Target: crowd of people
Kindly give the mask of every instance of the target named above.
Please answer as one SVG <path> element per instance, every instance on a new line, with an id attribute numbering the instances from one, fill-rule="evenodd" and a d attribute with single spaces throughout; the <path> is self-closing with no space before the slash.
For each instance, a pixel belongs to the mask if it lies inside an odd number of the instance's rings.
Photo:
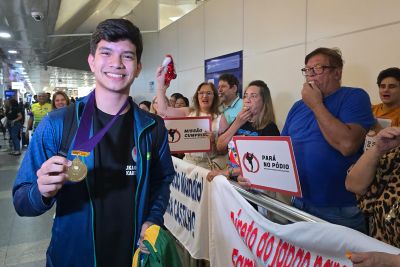
<path id="1" fill-rule="evenodd" d="M 347 87 L 341 84 L 343 60 L 339 49 L 319 48 L 305 56 L 305 67 L 301 70 L 305 78 L 302 90 L 302 99 L 295 103 L 288 113 L 281 135 L 290 136 L 292 141 L 303 194 L 301 198 L 292 198 L 292 205 L 309 213 L 332 223 L 343 225 L 374 237 L 396 247 L 400 247 L 400 127 L 400 69 L 394 67 L 383 70 L 378 76 L 377 83 L 382 103 L 372 106 L 368 95 L 363 89 Z M 237 94 L 238 81 L 232 74 L 224 74 L 219 77 L 218 94 L 211 94 L 213 90 L 210 84 L 210 94 L 203 96 L 198 101 L 209 101 L 210 96 L 219 97 L 219 107 L 215 113 L 204 113 L 200 115 L 221 115 L 224 127 L 213 127 L 213 131 L 217 130 L 211 139 L 216 148 L 208 156 L 216 152 L 222 155 L 229 152 L 228 168 L 217 169 L 211 167 L 207 179 L 211 182 L 216 175 L 223 174 L 229 179 L 238 179 L 240 185 L 250 189 L 250 180 L 240 176 L 240 169 L 234 157 L 235 153 L 232 139 L 233 135 L 280 135 L 275 120 L 269 89 L 264 81 L 251 81 L 244 92 L 242 101 Z M 354 266 L 400 266 L 400 256 L 387 255 L 380 253 L 371 253 L 359 254 L 355 253 L 352 259 Z M 165 100 L 165 105 L 159 106 L 160 116 L 191 116 L 190 108 L 180 109 L 167 108 Z M 364 152 L 363 148 L 367 133 L 374 138 L 376 145 Z M 162 79 L 158 79 L 159 85 L 157 97 L 165 97 L 166 88 L 163 84 Z M 162 77 L 162 67 L 157 71 L 157 78 Z M 198 96 L 197 92 L 206 83 L 202 83 L 196 91 L 194 101 Z M 184 160 L 197 164 L 186 155 Z M 382 265 L 376 263 L 380 261 Z"/>
<path id="2" fill-rule="evenodd" d="M 0 128 L 3 134 L 3 139 L 9 139 L 11 148 L 9 154 L 20 157 L 22 148 L 28 146 L 30 136 L 40 122 L 50 111 L 58 109 L 68 105 L 75 100 L 72 96 L 70 99 L 64 91 L 56 91 L 52 94 L 43 91 L 34 96 L 32 103 L 21 100 L 17 101 L 15 98 L 11 98 L 4 101 L 4 105 L 0 109 Z"/>
<path id="3" fill-rule="evenodd" d="M 142 39 L 138 28 L 124 19 L 110 19 L 99 24 L 92 36 L 88 61 L 96 80 L 96 89 L 86 97 L 76 101 L 73 112 L 78 117 L 76 138 L 66 155 L 61 156 L 58 152 L 63 139 L 63 119 L 69 111 L 65 109 L 48 113 L 69 103 L 64 93 L 54 94 L 52 104 L 48 103 L 45 95 L 38 94 L 38 103 L 33 104 L 28 124 L 34 132 L 34 137 L 23 161 L 13 189 L 14 204 L 19 215 L 36 216 L 48 211 L 57 200 L 57 209 L 52 240 L 47 260 L 64 267 L 65 252 L 71 262 L 78 262 L 85 267 L 97 262 L 101 266 L 128 266 L 131 262 L 132 248 L 139 247 L 145 253 L 150 253 L 143 244 L 144 231 L 153 224 L 161 225 L 169 197 L 169 187 L 174 175 L 166 130 L 161 117 L 184 117 L 209 116 L 212 122 L 211 131 L 207 133 L 212 146 L 211 152 L 185 153 L 183 160 L 210 169 L 207 179 L 211 182 L 216 175 L 223 174 L 229 179 L 236 179 L 242 187 L 250 188 L 250 181 L 240 175 L 239 166 L 231 137 L 238 135 L 277 136 L 291 136 L 303 195 L 292 199 L 293 206 L 330 222 L 346 226 L 377 238 L 396 247 L 400 247 L 400 149 L 400 68 L 390 68 L 380 72 L 377 82 L 382 103 L 372 107 L 368 94 L 361 88 L 346 87 L 341 84 L 343 65 L 342 55 L 338 49 L 319 48 L 306 55 L 302 72 L 305 77 L 300 99 L 290 110 L 281 133 L 276 125 L 271 90 L 263 80 L 249 82 L 241 99 L 238 80 L 232 73 L 219 76 L 218 88 L 211 82 L 200 82 L 191 100 L 176 92 L 167 99 L 167 86 L 164 80 L 166 70 L 162 65 L 156 70 L 157 92 L 152 101 L 144 101 L 136 105 L 129 96 L 130 87 L 141 70 Z M 353 266 L 400 266 L 400 256 L 371 252 L 352 254 Z M 70 183 L 68 169 L 86 165 L 87 183 Z M 15 108 L 10 108 L 11 131 L 20 131 L 22 114 Z M 372 128 L 376 145 L 364 152 L 363 148 L 365 137 Z M 376 118 L 390 120 L 390 127 L 383 127 Z M 139 182 L 133 183 L 132 175 Z"/>

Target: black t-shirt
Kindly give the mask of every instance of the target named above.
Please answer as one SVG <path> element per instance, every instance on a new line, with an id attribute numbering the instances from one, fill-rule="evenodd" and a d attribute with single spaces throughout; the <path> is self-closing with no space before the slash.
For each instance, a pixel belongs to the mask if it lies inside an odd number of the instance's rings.
<path id="1" fill-rule="evenodd" d="M 237 132 L 236 131 L 235 136 L 280 136 L 280 133 L 278 128 L 275 123 L 271 122 L 262 129 L 258 130 L 254 128 L 250 122 L 246 122 L 245 124 L 241 126 Z M 233 141 L 231 140 L 228 144 L 228 153 L 229 159 L 228 166 L 234 168 L 239 167 L 239 159 Z"/>
<path id="2" fill-rule="evenodd" d="M 271 122 L 262 129 L 257 130 L 255 129 L 254 128 L 250 122 L 247 122 L 243 125 L 242 125 L 235 135 L 242 136 L 242 135 L 247 136 L 280 136 L 280 133 L 278 128 L 275 123 Z"/>
<path id="3" fill-rule="evenodd" d="M 21 113 L 21 111 L 18 106 L 14 106 L 12 107 L 7 111 L 6 116 L 9 121 L 14 120 L 18 117 L 18 113 Z"/>
<path id="4" fill-rule="evenodd" d="M 133 158 L 136 154 L 133 133 L 133 117 L 131 109 L 127 112 L 119 116 L 115 122 L 95 148 L 95 165 L 94 180 L 90 182 L 94 209 L 96 258 L 97 266 L 101 267 L 118 266 L 124 267 L 125 266 L 130 267 L 132 263 L 134 226 L 134 208 L 136 184 L 136 163 Z M 114 116 L 105 113 L 96 108 L 94 119 L 94 132 L 96 133 L 106 125 Z"/>

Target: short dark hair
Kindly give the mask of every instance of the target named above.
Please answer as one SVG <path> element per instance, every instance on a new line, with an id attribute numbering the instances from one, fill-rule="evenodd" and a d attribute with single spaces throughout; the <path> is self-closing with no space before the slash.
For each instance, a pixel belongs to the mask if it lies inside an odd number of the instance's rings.
<path id="1" fill-rule="evenodd" d="M 178 95 L 176 98 L 176 100 L 181 99 L 185 102 L 186 107 L 189 107 L 190 103 L 189 105 L 189 101 L 187 97 L 184 97 L 181 93 L 179 97 Z"/>
<path id="2" fill-rule="evenodd" d="M 339 48 L 329 48 L 321 47 L 316 49 L 307 55 L 306 54 L 305 60 L 305 64 L 307 64 L 310 58 L 316 55 L 322 54 L 323 55 L 329 58 L 329 64 L 335 67 L 339 67 L 342 68 L 344 63 L 343 59 L 342 58 L 342 54 Z"/>
<path id="3" fill-rule="evenodd" d="M 228 73 L 224 73 L 219 76 L 219 80 L 226 81 L 229 85 L 231 87 L 235 85 L 236 85 L 238 89 L 239 87 L 239 81 L 236 76 L 235 76 L 232 74 Z"/>
<path id="4" fill-rule="evenodd" d="M 150 111 L 151 103 L 152 102 L 145 100 L 141 102 L 140 101 L 139 106 L 143 104 L 143 105 L 147 106 Z"/>
<path id="5" fill-rule="evenodd" d="M 170 95 L 172 96 L 169 97 L 174 97 L 176 99 L 181 98 L 184 96 L 180 93 L 177 92 Z"/>
<path id="6" fill-rule="evenodd" d="M 102 40 L 110 42 L 115 42 L 123 40 L 129 40 L 135 45 L 136 49 L 136 53 L 138 64 L 140 61 L 143 50 L 143 46 L 142 37 L 139 28 L 130 21 L 125 19 L 108 19 L 99 23 L 91 37 L 90 46 L 90 53 L 94 56 L 97 48 L 97 44 Z"/>
<path id="7" fill-rule="evenodd" d="M 400 69 L 396 67 L 392 67 L 381 71 L 378 76 L 377 79 L 377 83 L 379 87 L 383 79 L 390 77 L 392 77 L 396 79 L 396 80 L 400 82 Z"/>
<path id="8" fill-rule="evenodd" d="M 190 105 L 189 100 L 187 97 L 183 97 L 183 101 L 184 100 L 187 107 L 191 106 Z"/>

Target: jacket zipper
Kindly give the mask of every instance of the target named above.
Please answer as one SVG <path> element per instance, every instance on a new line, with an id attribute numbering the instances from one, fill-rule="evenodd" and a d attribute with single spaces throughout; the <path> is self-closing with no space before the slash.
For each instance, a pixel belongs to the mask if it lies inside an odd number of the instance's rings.
<path id="1" fill-rule="evenodd" d="M 91 212 L 91 216 L 92 228 L 91 226 L 92 237 L 93 253 L 94 267 L 98 266 L 97 265 L 96 256 L 95 242 L 94 223 L 94 211 L 92 199 L 90 191 L 90 187 L 88 183 L 88 179 L 86 177 L 85 182 L 85 184 L 87 188 L 89 196 L 89 201 Z M 79 111 L 79 107 L 81 102 L 79 102 L 76 106 L 76 110 L 77 126 L 77 130 L 79 127 L 80 122 Z M 84 163 L 85 162 L 86 164 L 86 161 L 83 157 L 82 159 Z"/>
<path id="2" fill-rule="evenodd" d="M 138 199 L 138 195 L 140 187 L 140 184 L 142 180 L 143 173 L 143 168 L 144 164 L 142 163 L 140 167 L 141 167 L 141 174 L 139 179 L 138 182 L 135 195 L 134 215 L 134 242 L 137 238 L 137 227 L 136 223 L 137 217 L 137 207 L 139 206 Z M 143 157 L 141 149 L 140 140 L 142 133 L 151 126 L 155 124 L 154 119 L 152 122 L 143 128 L 142 129 L 138 136 L 138 141 L 137 148 L 139 153 L 138 154 L 141 158 L 143 162 Z M 147 161 L 147 156 L 146 154 L 145 160 Z M 134 248 L 136 244 L 133 244 L 133 248 Z M 134 253 L 134 249 L 133 249 L 133 253 Z"/>

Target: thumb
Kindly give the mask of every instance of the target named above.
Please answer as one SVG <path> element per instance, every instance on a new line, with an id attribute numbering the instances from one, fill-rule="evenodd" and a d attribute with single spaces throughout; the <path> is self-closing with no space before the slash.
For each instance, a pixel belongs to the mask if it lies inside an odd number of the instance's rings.
<path id="1" fill-rule="evenodd" d="M 161 75 L 165 75 L 166 74 L 168 70 L 167 66 L 163 67 L 164 66 L 159 67 L 161 68 Z"/>

